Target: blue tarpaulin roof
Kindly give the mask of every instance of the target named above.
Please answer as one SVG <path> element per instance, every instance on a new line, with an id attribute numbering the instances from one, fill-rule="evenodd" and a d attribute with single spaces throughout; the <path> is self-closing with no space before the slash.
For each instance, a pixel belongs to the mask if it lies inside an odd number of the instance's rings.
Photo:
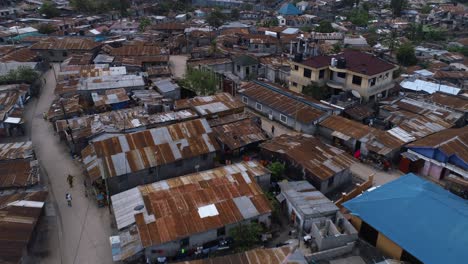
<path id="1" fill-rule="evenodd" d="M 410 173 L 394 181 L 359 196 L 345 203 L 344 206 L 361 219 L 370 225 L 418 259 L 426 264 L 446 264 L 465 263 L 468 259 L 468 202 L 457 196 L 445 190 L 439 186 Z"/>
<path id="2" fill-rule="evenodd" d="M 278 11 L 279 14 L 284 15 L 300 15 L 302 13 L 296 6 L 291 3 L 286 3 L 288 4 L 284 4 Z"/>

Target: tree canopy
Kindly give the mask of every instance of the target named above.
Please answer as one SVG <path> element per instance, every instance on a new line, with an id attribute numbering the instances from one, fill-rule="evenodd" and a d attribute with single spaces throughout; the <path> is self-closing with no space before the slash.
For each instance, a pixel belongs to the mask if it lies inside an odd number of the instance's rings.
<path id="1" fill-rule="evenodd" d="M 60 16 L 60 11 L 56 8 L 55 4 L 50 1 L 45 1 L 42 5 L 39 10 L 39 13 L 47 18 L 57 17 Z"/>
<path id="2" fill-rule="evenodd" d="M 402 11 L 406 8 L 408 4 L 407 0 L 391 0 L 390 6 L 392 10 L 393 14 L 395 17 L 399 17 L 400 16 Z"/>
<path id="3" fill-rule="evenodd" d="M 230 15 L 232 20 L 234 20 L 234 21 L 239 19 L 240 17 L 240 13 L 239 9 L 235 8 L 231 10 L 231 14 Z"/>
<path id="4" fill-rule="evenodd" d="M 283 163 L 277 161 L 269 164 L 267 167 L 271 172 L 272 178 L 273 178 L 272 181 L 278 181 L 281 179 L 286 167 L 285 166 Z"/>
<path id="5" fill-rule="evenodd" d="M 349 21 L 351 21 L 354 25 L 362 27 L 367 26 L 369 19 L 369 15 L 367 11 L 363 9 L 353 9 L 348 17 Z"/>
<path id="6" fill-rule="evenodd" d="M 233 238 L 236 246 L 239 250 L 246 250 L 259 243 L 260 241 L 260 237 L 262 232 L 262 228 L 260 224 L 253 222 L 249 224 L 242 224 L 237 226 L 233 228 L 229 231 L 229 235 Z"/>
<path id="7" fill-rule="evenodd" d="M 146 27 L 150 26 L 151 24 L 151 20 L 146 17 L 144 17 L 140 20 L 139 29 L 141 32 L 145 31 Z"/>
<path id="8" fill-rule="evenodd" d="M 210 95 L 214 94 L 217 90 L 219 81 L 213 73 L 209 71 L 203 71 L 196 69 L 192 68 L 188 68 L 186 73 L 184 77 L 180 82 L 181 86 L 196 93 L 198 95 Z"/>
<path id="9" fill-rule="evenodd" d="M 38 32 L 42 34 L 48 34 L 52 33 L 56 31 L 55 27 L 50 24 L 45 23 L 41 23 L 37 28 Z"/>
<path id="10" fill-rule="evenodd" d="M 127 16 L 127 10 L 130 6 L 129 0 L 101 0 L 97 1 L 91 0 L 71 0 L 70 3 L 73 8 L 78 11 L 90 13 L 103 13 L 111 11 L 119 11 L 121 16 Z"/>
<path id="11" fill-rule="evenodd" d="M 226 19 L 224 15 L 220 10 L 216 9 L 210 13 L 209 14 L 206 20 L 209 25 L 214 28 L 217 29 L 224 24 L 225 19 Z"/>
<path id="12" fill-rule="evenodd" d="M 324 33 L 331 33 L 335 31 L 332 26 L 331 22 L 325 20 L 321 20 L 323 21 L 320 21 L 319 25 L 316 29 L 317 32 Z"/>
<path id="13" fill-rule="evenodd" d="M 329 93 L 327 87 L 323 86 L 319 86 L 315 84 L 311 84 L 304 87 L 303 88 L 302 93 L 306 95 L 310 96 L 318 100 L 326 99 L 328 97 Z"/>
<path id="14" fill-rule="evenodd" d="M 397 53 L 397 58 L 398 62 L 404 66 L 411 66 L 416 64 L 417 63 L 417 59 L 415 55 L 415 50 L 411 43 L 405 43 L 398 48 Z"/>
<path id="15" fill-rule="evenodd" d="M 31 84 L 35 82 L 39 77 L 39 75 L 35 70 L 30 67 L 26 66 L 21 66 L 14 70 L 10 70 L 7 75 L 1 76 L 0 77 L 0 83 L 3 84 L 26 83 Z"/>

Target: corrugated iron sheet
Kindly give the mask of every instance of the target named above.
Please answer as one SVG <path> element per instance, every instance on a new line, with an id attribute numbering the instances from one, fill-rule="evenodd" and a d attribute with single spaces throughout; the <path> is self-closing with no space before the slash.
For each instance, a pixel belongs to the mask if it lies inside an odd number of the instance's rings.
<path id="1" fill-rule="evenodd" d="M 13 160 L 6 162 L 0 162 L 0 188 L 15 188 L 26 187 L 31 186 L 38 183 L 39 169 L 38 162 L 30 159 L 22 159 L 18 160 Z"/>
<path id="2" fill-rule="evenodd" d="M 25 141 L 23 142 L 19 142 L 0 144 L 0 160 L 4 160 L 23 159 L 32 158 L 33 154 L 33 150 L 32 143 L 31 141 Z"/>
<path id="3" fill-rule="evenodd" d="M 24 251 L 31 238 L 35 226 L 41 214 L 43 208 L 20 206 L 9 206 L 10 203 L 24 200 L 28 201 L 45 202 L 48 193 L 44 191 L 39 192 L 25 193 L 19 193 L 12 195 L 4 196 L 0 196 L 0 206 L 1 210 L 0 225 L 0 263 L 20 263 Z"/>
<path id="4" fill-rule="evenodd" d="M 309 174 L 314 176 L 323 181 L 348 168 L 355 162 L 355 159 L 350 155 L 342 150 L 321 142 L 320 140 L 314 137 L 305 134 L 303 135 L 282 135 L 260 145 L 261 148 L 281 156 L 304 168 Z"/>
<path id="5" fill-rule="evenodd" d="M 227 93 L 220 93 L 210 96 L 198 96 L 190 99 L 176 100 L 174 107 L 176 109 L 182 109 L 191 108 L 197 112 L 201 116 L 212 116 L 214 115 L 221 116 L 229 114 L 242 112 L 245 106 L 237 99 Z"/>
<path id="6" fill-rule="evenodd" d="M 254 178 L 256 174 L 264 174 L 268 171 L 256 163 L 242 163 L 188 175 L 137 187 L 141 193 L 148 214 L 154 215 L 154 220 L 145 219 L 144 213 L 135 214 L 135 221 L 139 231 L 142 244 L 145 247 L 182 239 L 193 234 L 215 229 L 244 220 L 239 208 L 233 200 L 243 196 L 250 201 L 256 211 L 256 215 L 262 215 L 271 212 L 271 206 Z M 201 218 L 197 209 L 207 205 L 215 205 L 218 214 L 213 216 Z"/>
<path id="7" fill-rule="evenodd" d="M 242 120 L 219 126 L 213 128 L 214 131 L 218 140 L 227 146 L 231 150 L 235 150 L 253 143 L 261 142 L 267 139 L 262 130 L 255 122 L 249 119 Z"/>
<path id="8" fill-rule="evenodd" d="M 320 103 L 310 98 L 307 98 L 302 95 L 294 93 L 291 91 L 285 91 L 281 93 L 275 91 L 267 88 L 254 82 L 250 82 L 245 85 L 242 88 L 239 92 L 239 94 L 249 97 L 262 104 L 291 117 L 295 118 L 302 123 L 309 123 L 314 121 L 325 115 L 325 112 L 311 106 L 300 101 L 301 100 L 309 101 L 312 103 Z M 285 90 L 282 88 L 272 84 L 267 84 L 279 90 Z M 288 93 L 291 96 L 288 96 L 284 93 Z"/>
<path id="9" fill-rule="evenodd" d="M 320 126 L 330 129 L 330 130 L 339 132 L 351 138 L 358 140 L 369 134 L 372 130 L 372 128 L 352 120 L 339 116 L 332 115 L 324 120 L 325 121 L 320 122 Z"/>
<path id="10" fill-rule="evenodd" d="M 220 148 L 215 139 L 211 129 L 205 119 L 197 119 L 167 126 L 128 134 L 93 142 L 91 144 L 92 151 L 87 150 L 82 153 L 83 159 L 90 161 L 85 165 L 89 170 L 91 165 L 95 165 L 92 161 L 99 160 L 98 165 L 107 174 L 101 176 L 108 177 L 112 177 L 134 172 L 153 167 L 217 151 Z"/>

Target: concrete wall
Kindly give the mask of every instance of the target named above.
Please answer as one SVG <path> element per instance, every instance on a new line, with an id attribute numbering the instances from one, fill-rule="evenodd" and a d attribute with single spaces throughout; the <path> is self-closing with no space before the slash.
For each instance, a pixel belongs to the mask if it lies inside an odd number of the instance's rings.
<path id="1" fill-rule="evenodd" d="M 311 227 L 311 234 L 315 241 L 320 252 L 321 251 L 341 247 L 345 245 L 358 239 L 358 233 L 350 223 L 339 213 L 337 213 L 338 217 L 334 223 L 331 219 L 329 219 L 314 222 Z"/>
<path id="2" fill-rule="evenodd" d="M 327 250 L 318 252 L 307 256 L 305 256 L 308 262 L 309 263 L 310 263 L 322 260 L 329 260 L 348 253 L 352 252 L 353 249 L 355 245 L 355 242 L 351 242 L 353 243 L 349 243 L 345 246 Z"/>
<path id="3" fill-rule="evenodd" d="M 330 192 L 343 185 L 351 182 L 351 177 L 352 179 L 350 168 L 346 168 L 340 172 L 336 173 L 333 177 L 328 179 L 321 182 L 320 190 L 322 193 L 326 193 Z M 333 183 L 329 186 L 329 182 L 333 179 Z"/>
<path id="4" fill-rule="evenodd" d="M 240 225 L 244 224 L 248 224 L 253 221 L 257 221 L 263 223 L 267 226 L 270 226 L 270 213 L 268 213 L 236 223 L 225 226 L 225 236 L 218 236 L 217 229 L 208 230 L 208 231 L 196 234 L 191 235 L 189 238 L 189 245 L 185 247 L 186 250 L 195 249 L 200 246 L 206 243 L 228 236 L 230 230 Z M 152 260 L 155 261 L 157 257 L 162 256 L 173 256 L 177 254 L 181 248 L 181 240 L 173 241 L 166 243 L 152 246 L 145 248 L 145 255 Z"/>
<path id="5" fill-rule="evenodd" d="M 214 167 L 214 159 L 217 153 L 213 152 L 206 155 L 206 158 L 199 156 L 189 159 L 181 160 L 174 163 L 167 164 L 157 167 L 143 170 L 129 174 L 113 177 L 108 179 L 108 186 L 110 195 L 116 194 L 140 185 L 147 184 L 191 173 L 195 172 L 198 170 L 194 166 L 199 165 L 198 171 L 206 170 L 210 169 Z"/>

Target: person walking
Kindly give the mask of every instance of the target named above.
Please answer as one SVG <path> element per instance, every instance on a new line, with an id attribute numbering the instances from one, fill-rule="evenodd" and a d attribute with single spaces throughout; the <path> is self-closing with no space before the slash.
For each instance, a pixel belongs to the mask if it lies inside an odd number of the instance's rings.
<path id="1" fill-rule="evenodd" d="M 67 203 L 70 208 L 72 205 L 71 201 L 72 203 L 72 198 L 71 194 L 67 193 L 66 196 Z"/>
<path id="2" fill-rule="evenodd" d="M 69 174 L 67 178 L 67 180 L 69 184 L 70 188 L 73 188 L 73 176 Z"/>

